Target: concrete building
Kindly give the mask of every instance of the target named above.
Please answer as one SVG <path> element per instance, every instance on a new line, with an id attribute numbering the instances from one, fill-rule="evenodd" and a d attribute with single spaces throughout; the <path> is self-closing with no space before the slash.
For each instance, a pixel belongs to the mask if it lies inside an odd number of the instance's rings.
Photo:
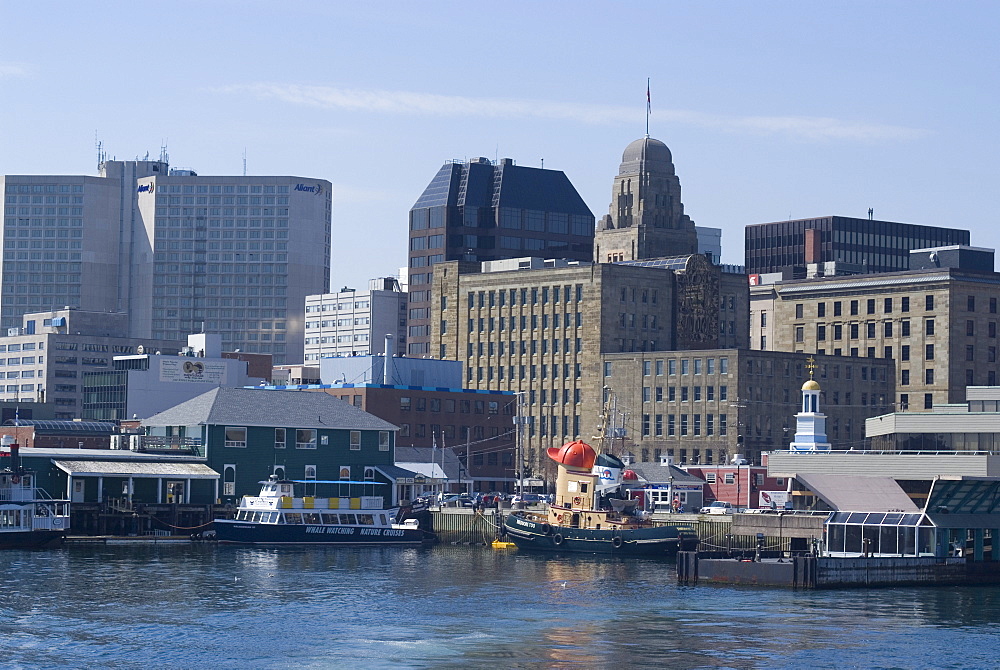
<path id="1" fill-rule="evenodd" d="M 836 216 L 749 225 L 745 228 L 746 270 L 749 274 L 782 273 L 784 279 L 805 278 L 808 266 L 822 266 L 832 262 L 831 274 L 838 265 L 847 266 L 849 273 L 895 272 L 909 269 L 909 250 L 950 245 L 969 245 L 971 233 L 965 230 Z"/>
<path id="2" fill-rule="evenodd" d="M 392 336 L 393 347 L 389 354 L 403 356 L 406 352 L 407 294 L 403 292 L 398 280 L 390 277 L 371 280 L 366 292 L 344 287 L 339 292 L 307 296 L 305 302 L 305 361 L 315 362 L 326 356 L 363 356 L 385 353 L 386 335 Z"/>
<path id="3" fill-rule="evenodd" d="M 198 334 L 189 336 L 188 345 L 179 356 L 143 353 L 113 357 L 111 370 L 83 373 L 83 405 L 82 414 L 85 419 L 100 421 L 119 421 L 129 419 L 144 419 L 204 393 L 212 387 L 239 387 L 264 385 L 269 380 L 248 375 L 248 363 L 239 359 L 222 357 L 221 338 L 218 334 Z"/>
<path id="4" fill-rule="evenodd" d="M 0 272 L 0 328 L 18 327 L 24 314 L 70 306 L 86 311 L 128 314 L 128 337 L 182 341 L 185 334 L 205 329 L 222 333 L 226 348 L 273 354 L 277 362 L 301 362 L 304 319 L 300 311 L 306 295 L 329 290 L 331 188 L 329 182 L 298 177 L 199 177 L 191 170 L 170 170 L 165 155 L 160 160 L 100 161 L 98 177 L 57 175 L 0 177 L 0 187 L 4 202 L 2 228 L 4 250 Z"/>
<path id="5" fill-rule="evenodd" d="M 966 402 L 958 404 L 935 405 L 930 411 L 921 413 L 899 412 L 868 418 L 865 427 L 869 450 L 883 452 L 951 452 L 962 455 L 970 453 L 1000 453 L 1000 387 L 967 387 L 966 392 Z"/>
<path id="6" fill-rule="evenodd" d="M 477 262 L 530 255 L 590 261 L 593 253 L 594 216 L 563 172 L 518 166 L 508 157 L 495 163 L 485 158 L 476 158 L 467 162 L 451 161 L 444 164 L 410 210 L 409 223 L 408 289 L 409 301 L 407 353 L 414 356 L 437 355 L 431 348 L 431 285 L 435 265 L 449 260 Z"/>
<path id="7" fill-rule="evenodd" d="M 137 192 L 142 231 L 133 239 L 130 317 L 133 335 L 177 340 L 191 332 L 206 331 L 221 334 L 224 349 L 270 354 L 276 364 L 303 362 L 305 296 L 329 291 L 332 187 L 328 181 L 289 176 L 202 176 L 174 173 L 138 179 Z"/>
<path id="8" fill-rule="evenodd" d="M 0 372 L 7 382 L 0 387 L 0 396 L 7 400 L 35 400 L 51 403 L 55 408 L 55 419 L 75 419 L 82 417 L 83 379 L 86 372 L 112 369 L 114 355 L 134 354 L 140 351 L 160 352 L 166 355 L 176 355 L 183 346 L 182 342 L 133 338 L 128 335 L 128 317 L 122 313 L 105 313 L 66 308 L 22 315 L 22 327 L 8 329 L 8 335 L 0 338 Z"/>
<path id="9" fill-rule="evenodd" d="M 751 343 L 757 349 L 830 354 L 855 357 L 890 359 L 896 361 L 896 410 L 925 411 L 937 404 L 952 404 L 964 401 L 966 386 L 997 384 L 998 362 L 997 324 L 1000 295 L 1000 274 L 980 268 L 993 266 L 993 250 L 966 247 L 912 251 L 914 269 L 901 272 L 783 281 L 751 287 Z"/>
<path id="10" fill-rule="evenodd" d="M 100 164 L 100 176 L 58 175 L 0 175 L 0 191 L 3 195 L 2 234 L 3 238 L 2 279 L 0 286 L 0 328 L 19 327 L 23 314 L 55 309 L 68 305 L 93 312 L 129 312 L 128 296 L 131 241 L 137 217 L 134 206 L 136 179 L 154 174 L 166 174 L 169 165 L 164 161 L 135 160 L 131 162 L 105 161 Z"/>

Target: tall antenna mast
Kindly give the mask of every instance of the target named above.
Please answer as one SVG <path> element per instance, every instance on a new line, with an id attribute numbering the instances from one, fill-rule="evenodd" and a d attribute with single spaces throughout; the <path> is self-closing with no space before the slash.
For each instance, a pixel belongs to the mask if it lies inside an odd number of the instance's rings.
<path id="1" fill-rule="evenodd" d="M 243 163 L 243 176 L 247 176 L 247 159 L 246 148 L 244 148 L 242 157 Z"/>
<path id="2" fill-rule="evenodd" d="M 99 139 L 98 131 L 95 129 L 95 145 L 97 156 L 98 169 L 100 169 L 100 165 L 104 162 L 106 157 L 103 151 L 103 143 Z"/>

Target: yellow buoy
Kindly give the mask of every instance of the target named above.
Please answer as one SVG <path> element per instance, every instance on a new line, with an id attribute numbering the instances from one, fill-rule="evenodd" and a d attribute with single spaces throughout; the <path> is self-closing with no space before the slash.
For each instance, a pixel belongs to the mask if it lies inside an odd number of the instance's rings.
<path id="1" fill-rule="evenodd" d="M 498 540 L 492 541 L 492 547 L 497 550 L 513 549 L 516 548 L 516 544 L 512 542 L 507 542 Z"/>

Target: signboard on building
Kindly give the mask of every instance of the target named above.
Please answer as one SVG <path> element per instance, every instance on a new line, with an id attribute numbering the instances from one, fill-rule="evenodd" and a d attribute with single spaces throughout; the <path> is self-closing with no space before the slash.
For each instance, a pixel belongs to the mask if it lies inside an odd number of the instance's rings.
<path id="1" fill-rule="evenodd" d="M 223 385 L 227 383 L 227 365 L 223 362 L 214 362 L 188 357 L 179 357 L 175 359 L 167 358 L 161 360 L 159 377 L 161 382 L 184 382 L 205 383 L 215 385 Z"/>
<path id="2" fill-rule="evenodd" d="M 790 498 L 788 491 L 759 491 L 759 508 L 771 508 L 784 509 Z"/>

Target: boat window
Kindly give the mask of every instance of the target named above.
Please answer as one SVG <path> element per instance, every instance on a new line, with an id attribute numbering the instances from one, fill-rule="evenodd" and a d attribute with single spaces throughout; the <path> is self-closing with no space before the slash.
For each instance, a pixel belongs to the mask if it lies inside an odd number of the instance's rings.
<path id="1" fill-rule="evenodd" d="M 374 520 L 373 515 L 369 514 L 358 514 L 359 524 L 366 525 L 374 525 Z"/>
<path id="2" fill-rule="evenodd" d="M 380 525 L 387 525 L 387 523 L 386 516 L 383 514 L 379 514 L 379 521 Z"/>
<path id="3" fill-rule="evenodd" d="M 305 513 L 304 516 L 304 522 L 307 524 L 317 524 L 321 523 L 320 520 L 320 515 L 317 513 Z"/>
<path id="4" fill-rule="evenodd" d="M 253 512 L 250 519 L 253 522 L 260 522 L 261 518 L 261 513 L 259 512 Z"/>
<path id="5" fill-rule="evenodd" d="M 340 524 L 346 524 L 355 525 L 356 523 L 355 515 L 351 514 L 340 514 Z"/>
<path id="6" fill-rule="evenodd" d="M 302 513 L 285 513 L 285 522 L 288 524 L 302 524 Z"/>
<path id="7" fill-rule="evenodd" d="M 283 515 L 279 513 L 275 512 L 274 515 L 273 523 L 280 524 L 284 524 L 285 522 Z"/>
<path id="8" fill-rule="evenodd" d="M 338 515 L 329 513 L 322 513 L 322 519 L 324 524 L 338 524 Z"/>

